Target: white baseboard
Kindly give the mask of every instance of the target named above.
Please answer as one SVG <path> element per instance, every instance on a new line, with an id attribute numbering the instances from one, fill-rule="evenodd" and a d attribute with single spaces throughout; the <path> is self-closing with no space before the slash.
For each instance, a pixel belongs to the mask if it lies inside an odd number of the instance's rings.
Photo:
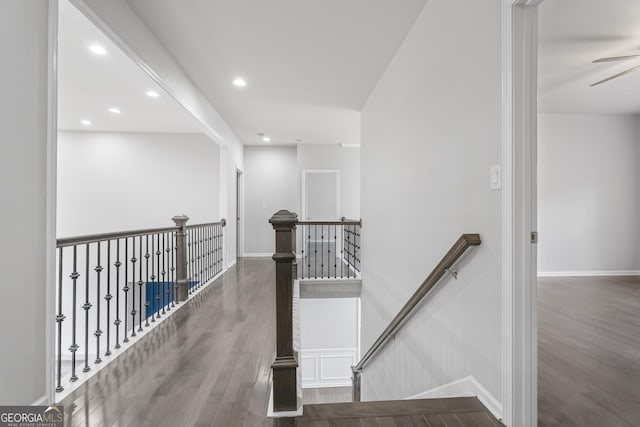
<path id="1" fill-rule="evenodd" d="M 595 271 L 566 271 L 544 272 L 538 272 L 537 275 L 539 277 L 586 277 L 593 276 L 597 277 L 606 276 L 640 276 L 640 270 L 597 270 Z"/>
<path id="2" fill-rule="evenodd" d="M 275 254 L 273 253 L 245 253 L 244 252 L 243 257 L 254 258 L 263 258 L 267 257 L 270 258 Z"/>
<path id="3" fill-rule="evenodd" d="M 472 376 L 469 376 L 461 379 L 406 398 L 407 399 L 419 399 L 438 398 L 451 397 L 476 396 L 491 413 L 498 419 L 502 419 L 502 404 L 490 393 Z"/>

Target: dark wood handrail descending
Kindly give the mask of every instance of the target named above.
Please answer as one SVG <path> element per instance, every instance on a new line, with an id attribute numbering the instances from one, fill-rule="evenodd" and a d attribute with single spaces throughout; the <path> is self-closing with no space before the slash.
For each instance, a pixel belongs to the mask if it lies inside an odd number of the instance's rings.
<path id="1" fill-rule="evenodd" d="M 407 319 L 422 300 L 465 252 L 470 246 L 477 246 L 481 244 L 481 240 L 479 234 L 463 234 L 455 243 L 434 269 L 393 319 L 369 349 L 364 355 L 356 366 L 352 367 L 353 375 L 353 401 L 360 401 L 360 375 L 367 363 L 384 347 L 391 337 L 397 334 L 400 329 Z"/>

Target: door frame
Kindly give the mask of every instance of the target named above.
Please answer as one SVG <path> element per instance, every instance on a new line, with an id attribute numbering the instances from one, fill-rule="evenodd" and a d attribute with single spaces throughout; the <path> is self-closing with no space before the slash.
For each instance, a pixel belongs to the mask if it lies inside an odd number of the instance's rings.
<path id="1" fill-rule="evenodd" d="M 301 177 L 301 215 L 300 219 L 304 221 L 307 219 L 308 204 L 307 195 L 307 175 L 312 174 L 336 174 L 336 219 L 340 219 L 340 197 L 341 199 L 340 190 L 340 171 L 336 169 L 303 169 Z"/>
<path id="2" fill-rule="evenodd" d="M 536 288 L 537 252 L 531 237 L 537 225 L 537 8 L 544 0 L 502 0 L 502 172 L 503 178 L 502 201 L 502 361 L 502 382 L 503 422 L 506 426 L 521 427 L 537 427 L 537 339 Z"/>
<path id="3" fill-rule="evenodd" d="M 244 171 L 236 166 L 236 171 L 235 175 L 236 179 L 235 192 L 235 196 L 236 207 L 235 211 L 236 219 L 235 217 L 236 227 L 236 258 L 242 258 L 244 255 Z"/>

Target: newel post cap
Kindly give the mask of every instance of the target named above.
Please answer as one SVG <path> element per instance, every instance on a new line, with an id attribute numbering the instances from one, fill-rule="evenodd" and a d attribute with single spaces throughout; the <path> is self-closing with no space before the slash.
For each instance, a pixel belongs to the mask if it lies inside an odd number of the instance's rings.
<path id="1" fill-rule="evenodd" d="M 175 225 L 179 227 L 183 227 L 187 222 L 189 219 L 189 217 L 183 214 L 182 215 L 178 215 L 173 217 L 172 220 L 174 221 Z"/>
<path id="2" fill-rule="evenodd" d="M 298 218 L 296 213 L 285 210 L 281 210 L 272 215 L 269 221 L 274 228 L 293 228 L 297 222 L 297 218 Z"/>

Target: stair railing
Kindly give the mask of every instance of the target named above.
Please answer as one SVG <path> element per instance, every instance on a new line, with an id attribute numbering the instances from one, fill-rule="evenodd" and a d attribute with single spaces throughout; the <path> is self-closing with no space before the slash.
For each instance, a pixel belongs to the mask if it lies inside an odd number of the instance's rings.
<path id="1" fill-rule="evenodd" d="M 479 234 L 463 234 L 454 244 L 444 257 L 424 281 L 376 340 L 360 360 L 358 364 L 352 367 L 353 401 L 360 401 L 361 397 L 361 375 L 366 365 L 379 354 L 392 337 L 396 335 L 423 299 L 434 287 L 444 275 L 451 271 L 450 269 L 465 252 L 470 246 L 479 246 L 481 242 Z"/>
<path id="2" fill-rule="evenodd" d="M 172 308 L 187 300 L 190 294 L 207 283 L 223 270 L 223 231 L 226 221 L 187 226 L 188 216 L 175 216 L 173 227 L 116 232 L 57 239 L 56 340 L 56 392 L 60 393 L 69 385 L 81 379 L 77 372 L 78 364 L 83 365 L 82 372 L 89 372 L 93 367 L 103 363 L 103 356 L 111 360 L 126 343 L 172 312 Z"/>
<path id="3" fill-rule="evenodd" d="M 298 241 L 301 246 L 298 272 L 301 279 L 355 279 L 360 277 L 360 246 L 361 220 L 354 220 L 343 218 L 338 221 L 296 221 L 296 226 L 300 229 Z"/>

